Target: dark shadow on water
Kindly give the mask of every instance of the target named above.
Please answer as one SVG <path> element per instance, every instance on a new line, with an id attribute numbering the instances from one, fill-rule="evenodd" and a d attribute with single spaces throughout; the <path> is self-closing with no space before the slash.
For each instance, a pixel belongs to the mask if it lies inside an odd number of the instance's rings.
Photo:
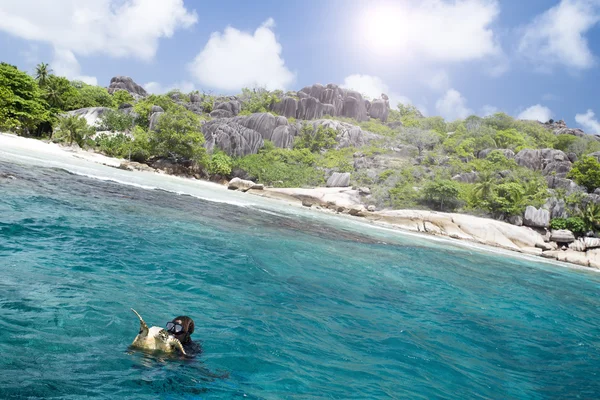
<path id="1" fill-rule="evenodd" d="M 132 370 L 139 372 L 133 373 L 129 382 L 132 386 L 136 386 L 144 391 L 171 396 L 163 398 L 198 398 L 189 396 L 205 395 L 214 392 L 225 392 L 235 397 L 239 396 L 248 398 L 239 387 L 227 381 L 230 375 L 228 371 L 211 372 L 198 357 L 188 357 L 156 351 L 141 350 L 129 347 L 126 353 L 132 358 Z"/>

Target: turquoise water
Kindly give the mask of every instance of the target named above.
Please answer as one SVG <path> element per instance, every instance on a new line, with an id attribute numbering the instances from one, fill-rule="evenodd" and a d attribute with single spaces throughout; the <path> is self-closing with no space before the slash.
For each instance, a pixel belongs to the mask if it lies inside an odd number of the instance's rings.
<path id="1" fill-rule="evenodd" d="M 146 190 L 80 177 L 63 171 L 0 162 L 0 174 L 12 174 L 16 179 L 0 178 L 0 398 L 102 398 L 163 399 L 398 398 L 424 399 L 437 398 L 508 398 L 531 399 L 600 398 L 600 275 L 460 248 L 407 236 L 385 236 L 365 228 L 360 234 L 319 220 L 282 215 L 153 190 Z M 202 342 L 204 354 L 188 362 L 127 349 L 138 331 L 138 322 L 130 307 L 137 309 L 150 325 L 163 325 L 178 314 L 189 314 L 197 322 L 194 337 Z"/>

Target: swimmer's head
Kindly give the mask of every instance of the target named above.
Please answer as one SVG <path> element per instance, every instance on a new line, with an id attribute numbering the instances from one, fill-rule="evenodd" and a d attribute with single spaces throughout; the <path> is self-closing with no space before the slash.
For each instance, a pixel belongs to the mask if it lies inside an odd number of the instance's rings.
<path id="1" fill-rule="evenodd" d="M 195 326 L 193 321 L 190 317 L 186 316 L 178 316 L 168 323 L 167 324 L 167 330 L 178 339 L 183 344 L 191 342 L 191 335 L 194 331 Z"/>

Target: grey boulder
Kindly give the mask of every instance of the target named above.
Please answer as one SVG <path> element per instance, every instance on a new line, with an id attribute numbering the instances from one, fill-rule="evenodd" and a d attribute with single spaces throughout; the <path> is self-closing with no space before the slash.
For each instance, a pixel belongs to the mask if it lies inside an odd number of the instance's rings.
<path id="1" fill-rule="evenodd" d="M 571 231 L 567 230 L 553 230 L 551 233 L 550 240 L 559 243 L 571 243 L 575 241 L 575 239 L 574 235 Z"/>
<path id="2" fill-rule="evenodd" d="M 119 90 L 125 90 L 131 94 L 137 99 L 144 97 L 148 95 L 144 88 L 133 81 L 132 78 L 125 76 L 116 76 L 111 79 L 108 89 L 108 92 L 111 94 Z"/>
<path id="3" fill-rule="evenodd" d="M 548 210 L 542 209 L 539 210 L 532 206 L 527 206 L 524 214 L 523 221 L 523 225 L 531 227 L 544 228 L 549 227 L 550 219 L 550 213 Z"/>
<path id="4" fill-rule="evenodd" d="M 334 172 L 329 178 L 327 181 L 326 186 L 329 187 L 346 187 L 350 186 L 350 173 L 342 173 Z"/>

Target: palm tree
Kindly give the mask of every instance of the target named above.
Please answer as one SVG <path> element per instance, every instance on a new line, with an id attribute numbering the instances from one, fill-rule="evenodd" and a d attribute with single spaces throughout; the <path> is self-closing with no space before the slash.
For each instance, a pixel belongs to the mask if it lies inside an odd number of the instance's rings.
<path id="1" fill-rule="evenodd" d="M 582 212 L 581 210 L 580 216 L 584 221 L 588 230 L 593 230 L 597 229 L 600 225 L 600 205 L 596 204 L 590 201 Z"/>
<path id="2" fill-rule="evenodd" d="M 59 127 L 62 138 L 67 141 L 70 146 L 75 142 L 82 147 L 90 132 L 90 129 L 87 124 L 85 118 L 74 115 L 67 115 L 59 118 Z"/>
<path id="3" fill-rule="evenodd" d="M 497 183 L 497 180 L 495 172 L 488 171 L 484 171 L 479 174 L 478 178 L 478 182 L 474 185 L 473 195 L 481 201 L 489 200 L 493 193 Z"/>
<path id="4" fill-rule="evenodd" d="M 42 62 L 36 66 L 36 74 L 35 78 L 40 86 L 44 86 L 45 85 L 47 81 L 49 76 L 53 71 L 49 66 L 49 64 L 45 63 Z"/>

